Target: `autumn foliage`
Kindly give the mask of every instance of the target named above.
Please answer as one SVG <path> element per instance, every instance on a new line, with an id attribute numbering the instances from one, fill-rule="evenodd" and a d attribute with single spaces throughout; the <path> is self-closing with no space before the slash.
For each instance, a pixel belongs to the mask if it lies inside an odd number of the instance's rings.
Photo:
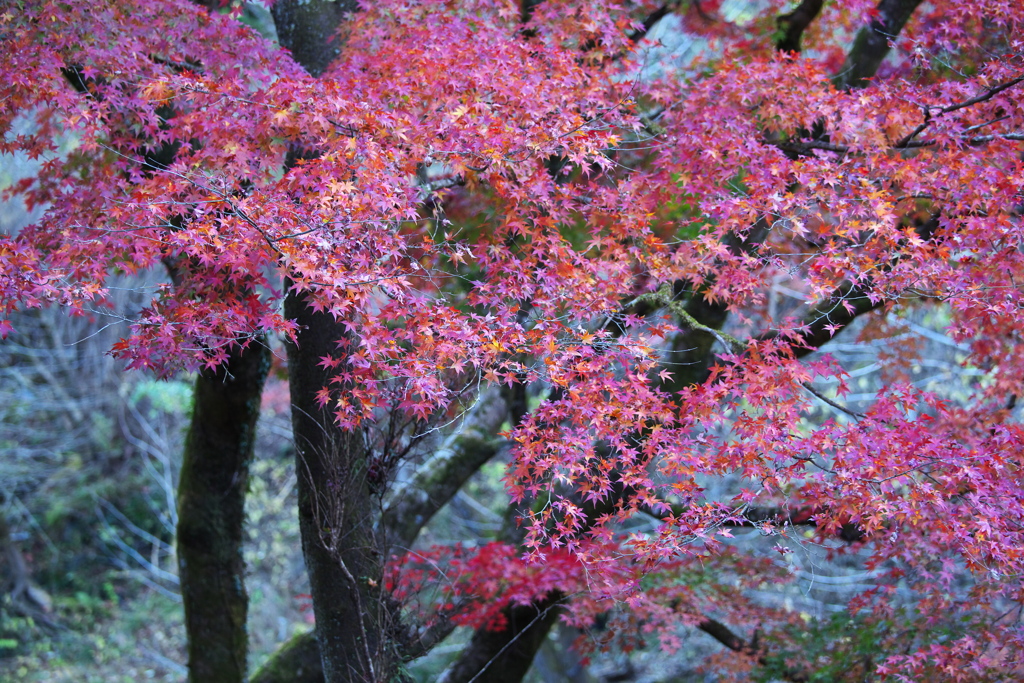
<path id="1" fill-rule="evenodd" d="M 788 578 L 782 561 L 792 536 L 863 554 L 876 582 L 850 605 L 847 617 L 875 635 L 868 670 L 897 680 L 1015 680 L 1024 651 L 1020 622 L 1024 563 L 1024 435 L 1015 410 L 1024 372 L 1024 235 L 1020 211 L 1024 200 L 1024 6 L 1014 0 L 922 3 L 826 2 L 791 50 L 777 50 L 788 2 L 753 3 L 738 19 L 714 0 L 670 5 L 681 28 L 709 45 L 693 62 L 659 64 L 645 25 L 657 2 L 480 1 L 367 3 L 342 26 L 339 57 L 317 78 L 235 17 L 180 0 L 21 1 L 0 13 L 0 151 L 43 159 L 42 173 L 12 190 L 48 210 L 36 224 L 0 238 L 0 290 L 5 311 L 57 303 L 77 314 L 103 315 L 110 276 L 166 268 L 172 274 L 112 351 L 132 367 L 164 375 L 220 365 L 234 349 L 298 329 L 281 309 L 288 292 L 342 321 L 347 332 L 323 363 L 333 376 L 317 397 L 346 431 L 401 424 L 413 434 L 454 428 L 487 384 L 536 397 L 507 427 L 512 448 L 505 481 L 522 520 L 505 544 L 431 550 L 394 560 L 386 586 L 421 619 L 500 628 L 499 597 L 525 603 L 560 594 L 565 620 L 585 628 L 610 616 L 608 633 L 678 646 L 679 625 L 700 627 L 743 656 L 730 665 L 807 681 L 818 660 L 802 658 L 801 617 L 759 604 L 747 589 Z M 923 306 L 948 311 L 947 334 L 970 352 L 964 363 L 984 371 L 968 397 L 954 402 L 899 381 L 885 387 L 866 410 L 845 406 L 845 369 L 827 355 L 829 339 L 859 318 Z M 848 82 L 858 33 L 898 4 L 914 15 L 883 42 L 889 55 L 864 82 Z M 773 557 L 739 552 L 728 540 L 736 528 L 756 526 L 779 542 Z M 452 579 L 435 604 L 411 606 L 440 565 Z M 374 491 L 403 475 L 401 461 L 374 461 Z M 769 306 L 769 289 L 780 282 L 800 296 L 799 306 Z M 726 497 L 708 495 L 708 482 L 722 476 L 738 483 Z"/>

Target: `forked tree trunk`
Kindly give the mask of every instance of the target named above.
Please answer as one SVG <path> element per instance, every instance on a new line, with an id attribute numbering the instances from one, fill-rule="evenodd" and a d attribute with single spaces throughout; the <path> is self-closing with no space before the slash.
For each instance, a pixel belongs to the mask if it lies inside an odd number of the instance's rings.
<path id="1" fill-rule="evenodd" d="M 262 339 L 232 352 L 224 366 L 201 372 L 196 381 L 192 419 L 185 446 L 177 499 L 178 515 L 177 538 L 179 572 L 188 638 L 189 680 L 194 683 L 240 683 L 246 680 L 247 634 L 246 628 L 247 608 L 242 551 L 245 496 L 263 385 L 269 369 L 270 353 Z"/>

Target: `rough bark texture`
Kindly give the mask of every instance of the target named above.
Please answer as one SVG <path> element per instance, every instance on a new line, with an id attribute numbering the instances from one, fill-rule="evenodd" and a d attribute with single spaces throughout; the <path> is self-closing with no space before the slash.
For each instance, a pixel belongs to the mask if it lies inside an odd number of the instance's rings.
<path id="1" fill-rule="evenodd" d="M 564 597 L 559 593 L 553 593 L 541 601 L 527 605 L 507 605 L 502 612 L 507 620 L 507 627 L 500 631 L 483 628 L 478 629 L 463 655 L 439 677 L 438 683 L 519 683 L 528 671 L 536 654 L 561 611 L 560 603 Z"/>
<path id="2" fill-rule="evenodd" d="M 418 468 L 410 480 L 394 491 L 379 523 L 380 532 L 384 537 L 389 556 L 411 545 L 420 531 L 476 471 L 499 451 L 501 441 L 492 437 L 504 421 L 508 411 L 499 391 L 494 389 L 481 396 L 478 407 L 466 416 L 466 423 L 457 436 L 447 442 Z M 312 631 L 292 637 L 253 677 L 252 683 L 322 683 L 324 676 L 316 634 Z M 404 660 L 414 658 L 423 652 L 402 652 Z"/>
<path id="3" fill-rule="evenodd" d="M 339 340 L 347 337 L 343 326 L 326 313 L 317 313 L 307 306 L 303 295 L 291 294 L 285 300 L 285 315 L 300 325 L 295 343 L 288 343 L 289 374 L 297 465 L 300 533 L 310 583 L 317 638 L 320 645 L 325 680 L 329 683 L 345 682 L 362 683 L 387 680 L 391 666 L 385 634 L 387 617 L 380 598 L 383 555 L 372 536 L 376 505 L 366 479 L 365 448 L 359 431 L 344 431 L 338 427 L 328 406 L 319 406 L 317 393 L 329 384 L 329 372 L 319 364 L 321 358 L 335 354 Z"/>
<path id="4" fill-rule="evenodd" d="M 922 0 L 882 0 L 877 7 L 877 16 L 870 24 L 859 31 L 842 69 L 832 80 L 838 88 L 847 90 L 866 86 L 869 80 L 876 74 L 879 67 L 889 52 L 889 42 L 899 34 Z"/>
<path id="5" fill-rule="evenodd" d="M 291 52 L 295 60 L 314 76 L 320 76 L 340 52 L 340 43 L 337 37 L 338 28 L 346 15 L 358 9 L 356 0 L 280 0 L 272 5 L 271 10 L 280 44 Z"/>
<path id="6" fill-rule="evenodd" d="M 328 407 L 317 403 L 317 394 L 330 383 L 327 370 L 319 365 L 321 357 L 332 355 L 347 332 L 330 314 L 313 312 L 303 295 L 291 293 L 285 299 L 285 315 L 301 326 L 294 343 L 287 344 L 293 427 L 296 448 L 300 530 L 316 622 L 315 631 L 325 679 L 328 683 L 347 681 L 362 683 L 387 680 L 392 668 L 385 631 L 386 613 L 379 595 L 384 557 L 373 538 L 375 505 L 366 480 L 366 455 L 360 432 L 339 430 Z M 271 8 L 280 43 L 311 75 L 320 76 L 341 50 L 336 31 L 347 14 L 358 8 L 354 0 L 280 0 Z M 294 647 L 310 647 L 308 637 Z"/>
<path id="7" fill-rule="evenodd" d="M 188 635 L 189 679 L 197 683 L 240 682 L 246 680 L 247 634 L 246 630 L 247 598 L 244 586 L 244 562 L 241 553 L 245 496 L 263 385 L 269 369 L 270 352 L 261 339 L 245 349 L 236 349 L 222 367 L 201 372 L 195 383 L 193 415 L 185 446 L 177 500 L 178 514 L 177 541 L 179 572 Z"/>

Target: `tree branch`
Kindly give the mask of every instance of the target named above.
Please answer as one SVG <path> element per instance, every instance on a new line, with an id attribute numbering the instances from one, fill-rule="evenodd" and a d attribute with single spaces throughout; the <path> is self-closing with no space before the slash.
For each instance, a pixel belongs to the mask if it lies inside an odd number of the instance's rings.
<path id="1" fill-rule="evenodd" d="M 448 618 L 440 618 L 434 623 L 419 629 L 410 635 L 401 646 L 401 653 L 404 661 L 411 661 L 426 654 L 452 633 L 457 626 L 456 622 Z"/>
<path id="2" fill-rule="evenodd" d="M 698 624 L 697 628 L 710 636 L 729 649 L 755 658 L 758 664 L 765 666 L 771 662 L 759 648 L 756 642 L 756 635 L 754 641 L 748 642 L 736 634 L 724 624 L 710 618 L 706 618 Z M 783 679 L 795 683 L 805 683 L 808 679 L 807 672 L 788 667 L 782 674 Z"/>
<path id="3" fill-rule="evenodd" d="M 843 90 L 865 87 L 874 76 L 890 49 L 889 41 L 899 34 L 922 0 L 881 0 L 877 7 L 876 17 L 870 24 L 859 31 L 848 54 L 842 70 L 832 80 L 836 87 Z"/>
<path id="4" fill-rule="evenodd" d="M 634 43 L 638 42 L 643 39 L 647 35 L 657 22 L 672 12 L 673 6 L 678 3 L 666 3 L 656 9 L 643 20 L 641 28 L 629 34 L 629 40 Z"/>
<path id="5" fill-rule="evenodd" d="M 939 116 L 972 106 L 986 101 L 1024 81 L 1024 77 L 1020 77 L 990 88 L 985 92 L 973 98 L 940 109 L 933 115 L 930 109 L 925 108 L 925 120 L 906 136 L 892 146 L 898 149 L 912 147 L 912 141 L 922 132 Z"/>
<path id="6" fill-rule="evenodd" d="M 802 333 L 798 340 L 792 341 L 791 348 L 795 357 L 801 358 L 817 350 L 834 337 L 837 333 L 851 324 L 857 317 L 881 307 L 886 302 L 880 297 L 871 297 L 873 282 L 858 284 L 846 280 L 826 299 L 814 305 L 803 317 Z M 939 217 L 937 214 L 916 229 L 917 237 L 926 241 L 932 238 L 939 225 Z M 778 338 L 779 330 L 772 330 L 757 336 L 758 340 L 765 341 Z"/>
<path id="7" fill-rule="evenodd" d="M 537 652 L 562 609 L 561 604 L 566 597 L 556 590 L 540 601 L 526 605 L 507 605 L 502 612 L 506 620 L 506 627 L 501 631 L 484 628 L 479 628 L 459 659 L 438 678 L 439 683 L 519 683 L 527 673 Z"/>
<path id="8" fill-rule="evenodd" d="M 396 487 L 390 497 L 380 523 L 384 533 L 387 547 L 393 551 L 400 551 L 411 546 L 421 530 L 437 512 L 454 496 L 470 477 L 502 449 L 504 442 L 494 437 L 508 417 L 508 410 L 499 388 L 491 387 L 483 392 L 465 419 L 462 428 L 447 438 L 440 448 L 417 468 L 409 480 Z"/>
<path id="9" fill-rule="evenodd" d="M 661 384 L 662 390 L 670 394 L 704 381 L 717 357 L 712 351 L 716 340 L 731 351 L 738 349 L 738 340 L 720 332 L 728 317 L 728 305 L 722 300 L 712 301 L 699 291 L 693 291 L 684 304 L 675 304 L 670 310 L 678 314 L 682 321 L 680 333 L 674 336 L 666 365 L 672 374 L 672 379 Z M 734 255 L 752 255 L 761 247 L 769 232 L 770 226 L 767 220 L 760 218 L 751 227 L 745 236 L 734 233 L 728 234 L 723 242 Z M 674 284 L 672 290 L 673 298 L 677 299 L 683 295 L 688 284 L 680 281 Z M 662 289 L 661 300 L 667 295 L 667 290 Z M 704 287 L 711 287 L 710 281 Z"/>
<path id="10" fill-rule="evenodd" d="M 780 15 L 776 20 L 778 28 L 783 32 L 776 44 L 777 50 L 785 52 L 800 52 L 801 48 L 800 44 L 803 33 L 811 23 L 815 20 L 823 6 L 825 0 L 803 0 L 797 8 L 788 14 Z"/>
<path id="11" fill-rule="evenodd" d="M 723 522 L 719 526 L 723 528 L 755 528 L 768 523 L 775 525 L 813 527 L 818 527 L 815 517 L 818 510 L 808 505 L 796 506 L 781 505 L 760 507 L 744 506 L 736 510 L 732 520 Z M 850 543 L 866 539 L 866 535 L 857 524 L 842 524 L 835 534 L 841 539 Z M 672 515 L 677 516 L 684 514 L 687 508 L 681 505 L 665 503 Z M 651 516 L 660 519 L 666 518 L 668 514 L 648 511 Z"/>
<path id="12" fill-rule="evenodd" d="M 925 109 L 925 120 L 896 142 L 889 145 L 886 149 L 895 150 L 925 148 L 937 145 L 939 141 L 935 139 L 917 140 L 918 135 L 928 128 L 939 116 L 966 108 L 986 101 L 1007 90 L 1024 82 L 1024 77 L 1019 77 L 995 86 L 972 98 L 937 109 Z M 812 156 L 815 150 L 831 152 L 844 156 L 854 153 L 854 149 L 847 145 L 834 144 L 826 140 L 818 139 L 802 141 L 765 139 L 761 143 L 774 145 L 785 152 L 798 156 Z M 986 135 L 969 135 L 980 127 L 997 122 L 1006 117 L 1000 117 L 991 121 L 967 128 L 960 134 L 960 139 L 971 145 L 977 145 L 996 140 L 1018 141 L 1024 139 L 1024 133 L 1001 133 Z"/>

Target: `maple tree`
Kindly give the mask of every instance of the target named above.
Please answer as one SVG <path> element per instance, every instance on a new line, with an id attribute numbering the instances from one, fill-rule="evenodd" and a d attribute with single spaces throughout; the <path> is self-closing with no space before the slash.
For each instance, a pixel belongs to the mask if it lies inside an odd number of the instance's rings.
<path id="1" fill-rule="evenodd" d="M 241 582 L 241 507 L 271 335 L 286 338 L 300 493 L 300 520 L 318 635 L 293 642 L 256 680 L 318 651 L 326 681 L 387 680 L 462 623 L 476 634 L 442 680 L 520 680 L 556 618 L 586 628 L 601 620 L 616 641 L 651 633 L 671 652 L 681 625 L 697 627 L 733 651 L 736 674 L 810 681 L 821 664 L 801 638 L 813 628 L 792 612 L 759 604 L 747 589 L 787 577 L 774 559 L 729 545 L 730 528 L 756 526 L 784 545 L 797 526 L 823 545 L 842 535 L 878 570 L 874 585 L 851 602 L 846 617 L 874 635 L 866 656 L 833 631 L 833 657 L 857 656 L 862 675 L 905 680 L 1014 680 L 1020 676 L 1024 434 L 1013 413 L 1024 372 L 1020 310 L 1024 8 L 1012 0 L 928 4 L 917 0 L 765 2 L 730 22 L 715 0 L 693 3 L 466 0 L 462 2 L 276 3 L 272 8 L 282 49 L 238 22 L 238 11 L 179 1 L 16 0 L 0 14 L 3 151 L 43 159 L 41 172 L 11 190 L 48 209 L 39 221 L 0 241 L 0 284 L 5 310 L 59 303 L 78 315 L 103 312 L 109 276 L 165 267 L 171 276 L 112 351 L 133 368 L 164 374 L 197 371 L 196 404 L 182 472 L 178 540 L 193 680 L 244 680 L 246 599 Z M 860 317 L 926 305 L 948 309 L 948 335 L 969 347 L 968 364 L 985 371 L 968 398 L 954 403 L 897 380 L 862 413 L 845 406 L 846 374 L 828 355 L 808 357 Z M 495 544 L 407 552 L 428 521 L 485 462 L 508 453 L 509 524 Z M 668 14 L 710 45 L 693 63 L 646 70 L 648 30 Z M 780 280 L 801 296 L 800 308 L 769 307 L 768 290 Z M 417 610 L 419 592 L 443 573 L 441 604 Z M 716 476 L 741 481 L 725 498 L 707 492 Z M 839 411 L 833 420 L 808 420 L 823 403 Z M 839 389 L 828 397 L 817 388 L 826 377 Z M 58 140 L 70 134 L 75 148 L 59 154 Z"/>

